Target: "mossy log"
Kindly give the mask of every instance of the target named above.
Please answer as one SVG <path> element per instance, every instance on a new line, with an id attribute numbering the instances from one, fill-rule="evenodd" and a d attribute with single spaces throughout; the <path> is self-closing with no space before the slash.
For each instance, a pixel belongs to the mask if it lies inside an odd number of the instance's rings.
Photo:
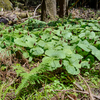
<path id="1" fill-rule="evenodd" d="M 12 4 L 9 0 L 0 0 L 0 8 L 2 9 L 3 8 L 5 10 L 9 10 L 13 9 Z"/>

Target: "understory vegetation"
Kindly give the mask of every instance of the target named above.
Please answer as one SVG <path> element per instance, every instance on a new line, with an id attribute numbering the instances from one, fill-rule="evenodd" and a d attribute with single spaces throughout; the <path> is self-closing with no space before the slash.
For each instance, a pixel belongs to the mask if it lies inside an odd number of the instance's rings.
<path id="1" fill-rule="evenodd" d="M 62 98 L 62 100 L 69 100 L 70 97 L 75 99 L 76 98 L 80 100 L 80 95 L 84 98 L 88 98 L 89 93 L 77 93 L 78 90 L 82 91 L 84 90 L 88 91 L 90 87 L 94 95 L 98 95 L 99 92 L 100 94 L 100 21 L 98 20 L 87 20 L 78 18 L 74 19 L 70 18 L 66 18 L 64 19 L 59 19 L 56 21 L 51 21 L 48 23 L 43 22 L 35 19 L 29 19 L 25 21 L 25 22 L 18 25 L 15 25 L 7 27 L 6 26 L 1 24 L 0 27 L 0 96 L 1 100 L 12 100 L 10 99 L 19 100 L 55 100 L 53 99 L 56 98 Z M 89 87 L 87 87 L 87 84 L 83 84 L 85 80 L 88 80 Z M 75 83 L 80 84 L 77 86 Z M 93 96 L 93 97 L 98 98 L 100 97 L 97 97 Z M 61 100 L 59 99 L 55 99 L 56 100 Z M 76 86 L 79 87 L 77 89 Z"/>

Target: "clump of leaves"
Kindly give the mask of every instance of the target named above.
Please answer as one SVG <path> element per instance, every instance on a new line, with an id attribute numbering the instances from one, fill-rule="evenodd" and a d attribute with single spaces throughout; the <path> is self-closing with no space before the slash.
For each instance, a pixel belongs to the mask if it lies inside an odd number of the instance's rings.
<path id="1" fill-rule="evenodd" d="M 22 76 L 22 81 L 18 88 L 17 87 L 16 94 L 17 94 L 24 88 L 30 85 L 29 84 L 36 84 L 36 81 L 40 82 L 41 80 L 42 82 L 42 76 L 39 74 L 41 73 L 49 71 L 53 71 L 59 68 L 62 68 L 66 70 L 69 74 L 74 75 L 78 75 L 80 72 L 81 67 L 84 68 L 90 68 L 95 61 L 96 60 L 100 61 L 100 50 L 98 49 L 100 44 L 100 37 L 98 33 L 100 32 L 100 26 L 96 20 L 92 20 L 74 19 L 64 19 L 63 22 L 60 18 L 58 21 L 54 22 L 50 22 L 48 25 L 44 22 L 39 21 L 34 19 L 30 19 L 25 22 L 19 25 L 15 25 L 14 27 L 9 27 L 4 30 L 0 30 L 0 48 L 3 49 L 7 48 L 9 45 L 12 49 L 10 50 L 11 54 L 15 53 L 18 51 L 22 52 L 23 57 L 27 59 L 29 62 L 33 61 L 33 58 L 38 58 L 38 57 L 42 58 L 42 62 L 40 63 L 38 67 L 35 68 L 28 72 L 24 71 L 22 67 L 20 66 L 14 66 L 14 70 L 17 72 L 18 76 Z M 48 27 L 51 26 L 53 27 Z"/>

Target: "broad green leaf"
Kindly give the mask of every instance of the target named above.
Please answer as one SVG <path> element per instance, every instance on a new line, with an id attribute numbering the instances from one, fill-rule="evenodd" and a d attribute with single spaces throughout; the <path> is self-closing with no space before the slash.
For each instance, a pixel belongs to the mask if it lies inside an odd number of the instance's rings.
<path id="1" fill-rule="evenodd" d="M 69 29 L 73 26 L 70 24 L 65 24 L 66 28 Z"/>
<path id="2" fill-rule="evenodd" d="M 81 27 L 84 28 L 87 26 L 86 23 L 87 22 L 81 22 Z"/>
<path id="3" fill-rule="evenodd" d="M 86 30 L 85 35 L 86 37 L 90 37 L 88 36 L 92 33 L 88 30 Z"/>
<path id="4" fill-rule="evenodd" d="M 62 59 L 66 58 L 66 56 L 64 52 L 62 51 L 64 50 L 58 50 L 60 51 L 51 49 L 50 50 L 46 50 L 45 54 L 51 57 L 59 58 Z"/>
<path id="5" fill-rule="evenodd" d="M 93 39 L 95 36 L 95 32 L 91 32 L 89 36 L 89 39 Z"/>
<path id="6" fill-rule="evenodd" d="M 76 75 L 80 73 L 79 69 L 74 67 L 74 66 L 69 63 L 68 61 L 64 60 L 63 63 L 65 67 L 65 68 L 68 72 L 69 74 Z"/>
<path id="7" fill-rule="evenodd" d="M 46 57 L 48 56 L 44 57 L 42 60 L 42 63 L 45 63 L 43 64 L 48 63 L 48 65 L 53 58 L 51 57 Z"/>
<path id="8" fill-rule="evenodd" d="M 58 46 L 53 49 L 58 50 L 60 50 L 64 48 L 62 46 Z"/>
<path id="9" fill-rule="evenodd" d="M 52 29 L 52 28 L 46 28 L 44 32 L 42 33 L 48 33 L 53 30 Z"/>
<path id="10" fill-rule="evenodd" d="M 45 65 L 44 69 L 46 66 L 46 70 L 51 71 L 52 71 L 62 66 L 62 63 L 60 66 L 59 62 L 60 61 L 52 57 L 45 57 L 42 59 L 42 63 L 41 63 L 44 67 Z"/>
<path id="11" fill-rule="evenodd" d="M 88 23 L 88 25 L 92 27 L 96 25 L 93 23 Z"/>
<path id="12" fill-rule="evenodd" d="M 50 34 L 48 33 L 46 34 L 41 35 L 41 39 L 44 40 L 46 40 L 50 38 Z"/>
<path id="13" fill-rule="evenodd" d="M 65 54 L 67 56 L 71 55 L 73 53 L 69 47 L 67 46 L 66 45 L 63 49 L 63 51 Z"/>
<path id="14" fill-rule="evenodd" d="M 72 39 L 70 43 L 74 43 L 79 41 L 80 39 L 79 40 L 78 36 L 72 36 L 71 39 Z"/>
<path id="15" fill-rule="evenodd" d="M 88 48 L 88 44 L 85 44 L 85 41 L 80 41 L 77 45 L 84 50 L 88 52 L 90 52 L 90 49 Z M 88 43 L 88 42 L 87 41 L 87 43 Z"/>
<path id="16" fill-rule="evenodd" d="M 94 31 L 99 31 L 100 33 L 100 28 L 99 28 L 95 26 L 92 27 Z"/>
<path id="17" fill-rule="evenodd" d="M 15 44 L 25 47 L 28 47 L 26 43 L 24 42 L 22 38 L 18 38 L 14 40 Z"/>
<path id="18" fill-rule="evenodd" d="M 43 49 L 39 47 L 35 47 L 35 48 L 30 49 L 30 53 L 34 54 L 32 55 L 37 55 L 38 56 L 43 54 L 44 52 L 44 50 Z"/>
<path id="19" fill-rule="evenodd" d="M 29 56 L 29 53 L 27 52 L 23 52 L 23 56 L 26 58 L 30 57 Z"/>
<path id="20" fill-rule="evenodd" d="M 79 60 L 83 58 L 81 55 L 77 54 L 74 54 L 74 52 L 71 56 L 73 59 L 74 57 Z"/>
<path id="21" fill-rule="evenodd" d="M 91 33 L 88 29 L 85 33 L 85 37 L 89 37 L 89 39 L 93 39 L 95 36 L 95 32 L 92 31 Z"/>
<path id="22" fill-rule="evenodd" d="M 35 38 L 27 37 L 26 45 L 31 48 L 32 47 L 34 46 L 34 43 L 36 43 L 36 39 Z"/>
<path id="23" fill-rule="evenodd" d="M 42 40 L 40 40 L 37 44 L 42 47 L 43 47 L 47 44 Z"/>
<path id="24" fill-rule="evenodd" d="M 88 47 L 92 50 L 92 54 L 99 60 L 100 60 L 100 50 L 99 50 L 95 47 L 91 45 Z"/>
<path id="25" fill-rule="evenodd" d="M 15 29 L 14 32 L 15 33 L 19 33 L 19 30 Z"/>
<path id="26" fill-rule="evenodd" d="M 53 33 L 59 36 L 62 36 L 62 34 L 60 34 L 60 30 L 54 30 Z"/>
<path id="27" fill-rule="evenodd" d="M 80 38 L 85 37 L 85 33 L 82 33 L 80 34 L 79 35 Z"/>
<path id="28" fill-rule="evenodd" d="M 24 34 L 29 32 L 27 30 L 23 30 L 22 33 L 24 33 Z"/>
<path id="29" fill-rule="evenodd" d="M 51 62 L 49 64 L 51 68 L 51 71 L 56 69 L 62 66 L 62 63 L 60 66 L 59 61 L 60 60 L 51 60 Z"/>
<path id="30" fill-rule="evenodd" d="M 79 60 L 75 60 L 72 64 L 76 69 L 81 68 L 81 64 L 79 64 Z"/>
<path id="31" fill-rule="evenodd" d="M 33 57 L 30 56 L 29 58 L 29 62 L 31 62 L 33 58 Z"/>
<path id="32" fill-rule="evenodd" d="M 0 41 L 0 47 L 4 47 L 4 45 L 2 41 Z"/>
<path id="33" fill-rule="evenodd" d="M 82 67 L 85 68 L 90 68 L 90 64 L 88 64 L 88 61 L 82 61 L 81 64 Z"/>
<path id="34" fill-rule="evenodd" d="M 73 34 L 69 31 L 65 30 L 66 31 L 62 31 L 64 32 L 62 33 L 64 38 L 67 39 L 69 39 L 72 35 Z"/>
<path id="35" fill-rule="evenodd" d="M 56 36 L 51 37 L 56 40 L 59 40 L 59 38 L 60 37 Z"/>
<path id="36" fill-rule="evenodd" d="M 36 39 L 37 38 L 36 35 L 33 34 L 37 33 L 37 34 L 41 31 L 37 32 L 39 31 L 32 33 L 32 32 L 29 34 L 33 37 L 31 37 L 32 38 Z M 25 36 L 28 37 L 30 38 L 30 37 L 31 36 Z"/>
<path id="37" fill-rule="evenodd" d="M 52 40 L 51 42 L 46 42 L 44 48 L 45 49 L 53 49 L 56 42 L 57 41 Z"/>
<path id="38" fill-rule="evenodd" d="M 78 54 L 73 54 L 72 53 L 71 58 L 68 58 L 70 63 L 77 68 L 81 68 L 81 65 L 79 64 L 79 60 L 83 59 L 82 58 L 82 56 Z"/>

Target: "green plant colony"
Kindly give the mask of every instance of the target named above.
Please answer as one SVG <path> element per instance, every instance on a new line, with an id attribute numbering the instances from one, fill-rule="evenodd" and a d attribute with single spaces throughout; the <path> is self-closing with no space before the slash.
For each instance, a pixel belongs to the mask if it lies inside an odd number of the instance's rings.
<path id="1" fill-rule="evenodd" d="M 25 71 L 24 70 L 21 66 L 22 65 L 17 64 L 14 66 L 14 70 L 16 71 L 18 76 L 22 76 L 22 81 L 18 87 L 16 91 L 16 95 L 20 92 L 22 88 L 26 87 L 30 84 L 28 83 L 35 84 L 36 80 L 37 82 L 42 81 L 42 77 L 44 76 L 38 73 L 42 73 L 48 71 L 53 71 L 56 69 L 61 67 L 66 70 L 69 74 L 74 75 L 78 75 L 80 72 L 80 68 L 91 68 L 92 64 L 97 60 L 98 62 L 100 59 L 100 25 L 97 20 L 93 20 L 75 19 L 60 19 L 54 22 L 54 21 L 49 22 L 48 24 L 44 22 L 38 20 L 32 19 L 30 19 L 26 21 L 25 22 L 18 25 L 11 26 L 4 29 L 2 28 L 5 26 L 1 26 L 0 37 L 0 52 L 4 52 L 6 51 L 5 47 L 6 48 L 10 47 L 12 49 L 7 50 L 8 54 L 12 54 L 15 53 L 20 50 L 25 58 L 27 58 L 30 62 L 36 57 L 42 57 L 42 61 L 39 66 L 31 70 L 29 73 Z"/>

